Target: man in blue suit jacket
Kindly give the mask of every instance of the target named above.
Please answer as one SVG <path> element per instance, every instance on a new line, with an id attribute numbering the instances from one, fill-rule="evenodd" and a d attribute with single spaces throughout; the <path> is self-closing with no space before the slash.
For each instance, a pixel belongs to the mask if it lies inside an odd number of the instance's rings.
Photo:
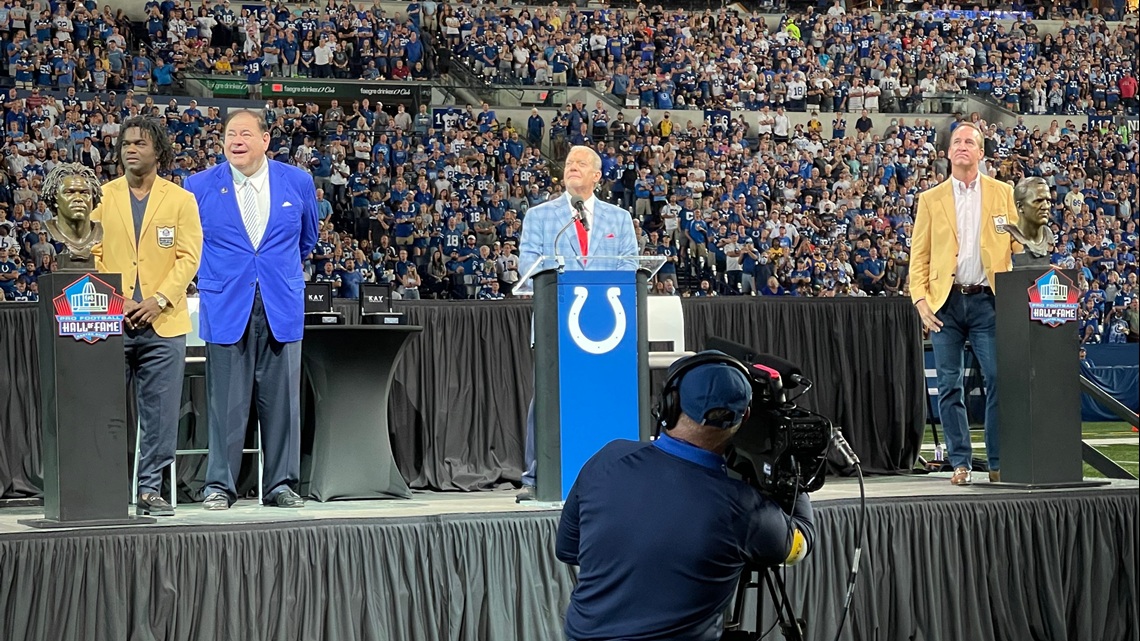
<path id="1" fill-rule="evenodd" d="M 228 116 L 224 131 L 224 151 L 228 162 L 189 177 L 184 186 L 196 197 L 203 227 L 203 247 L 197 287 L 200 295 L 200 335 L 207 344 L 207 383 L 209 410 L 209 453 L 204 507 L 213 510 L 227 509 L 237 499 L 236 483 L 252 398 L 256 400 L 264 459 L 264 484 L 262 490 L 265 504 L 280 507 L 303 507 L 303 501 L 294 489 L 299 480 L 301 339 L 304 331 L 304 280 L 301 262 L 311 253 L 317 240 L 318 207 L 313 179 L 306 171 L 266 158 L 270 137 L 264 118 L 243 109 Z"/>
<path id="2" fill-rule="evenodd" d="M 564 195 L 530 209 L 526 213 L 520 240 L 520 272 L 525 273 L 543 257 L 559 255 L 567 258 L 565 265 L 566 270 L 592 270 L 635 269 L 635 264 L 605 260 L 578 260 L 569 258 L 576 256 L 635 256 L 639 254 L 631 214 L 626 210 L 596 198 L 594 192 L 602 176 L 602 160 L 594 150 L 586 146 L 573 146 L 569 152 L 565 163 L 563 181 L 566 191 Z M 534 430 L 534 403 L 532 399 L 528 413 L 525 453 L 526 467 L 522 480 L 525 488 L 519 500 L 532 499 L 535 473 Z M 574 218 L 570 200 L 575 196 L 583 198 L 588 227 L 576 222 L 555 242 L 558 232 Z M 557 263 L 549 260 L 542 268 L 555 268 Z"/>

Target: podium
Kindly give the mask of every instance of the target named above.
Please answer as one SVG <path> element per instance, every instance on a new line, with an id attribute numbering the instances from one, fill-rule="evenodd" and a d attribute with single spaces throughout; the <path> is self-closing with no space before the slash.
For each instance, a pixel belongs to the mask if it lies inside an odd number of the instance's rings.
<path id="1" fill-rule="evenodd" d="M 1075 271 L 1052 268 L 1047 264 L 1015 267 L 1013 271 L 996 274 L 996 331 L 1002 484 L 987 484 L 1029 489 L 1099 485 L 1100 481 L 1083 481 L 1081 425 L 1081 396 L 1079 360 L 1078 312 L 1079 290 L 1074 282 Z"/>
<path id="2" fill-rule="evenodd" d="M 536 500 L 553 503 L 564 501 L 584 464 L 605 445 L 614 439 L 647 440 L 651 429 L 648 353 L 647 283 L 665 261 L 657 256 L 602 256 L 566 257 L 541 257 L 520 279 L 513 291 L 516 295 L 533 294 L 533 335 L 535 370 L 535 406 Z"/>
<path id="3" fill-rule="evenodd" d="M 126 423 L 125 362 L 123 339 L 124 322 L 120 275 L 78 271 L 47 274 L 40 278 L 39 329 L 39 350 L 45 518 L 19 521 L 26 525 L 40 528 L 140 524 L 154 521 L 149 517 L 129 518 L 128 430 L 135 429 Z"/>

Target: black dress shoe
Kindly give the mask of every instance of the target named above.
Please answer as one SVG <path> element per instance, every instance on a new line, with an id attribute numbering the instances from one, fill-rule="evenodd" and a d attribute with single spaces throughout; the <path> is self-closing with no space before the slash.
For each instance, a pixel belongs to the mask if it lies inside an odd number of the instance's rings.
<path id="1" fill-rule="evenodd" d="M 225 494 L 219 492 L 215 492 L 207 496 L 202 504 L 204 509 L 216 511 L 229 509 L 230 503 Z"/>
<path id="2" fill-rule="evenodd" d="M 271 507 L 288 508 L 299 508 L 304 507 L 304 501 L 297 493 L 287 488 L 277 493 L 264 504 Z"/>
<path id="3" fill-rule="evenodd" d="M 536 500 L 536 495 L 534 486 L 528 485 L 524 485 L 522 491 L 516 495 L 516 503 L 521 503 L 525 501 L 532 501 Z"/>
<path id="4" fill-rule="evenodd" d="M 139 495 L 136 505 L 136 515 L 162 516 L 173 516 L 175 512 L 174 507 L 168 502 L 158 493 L 147 493 Z"/>

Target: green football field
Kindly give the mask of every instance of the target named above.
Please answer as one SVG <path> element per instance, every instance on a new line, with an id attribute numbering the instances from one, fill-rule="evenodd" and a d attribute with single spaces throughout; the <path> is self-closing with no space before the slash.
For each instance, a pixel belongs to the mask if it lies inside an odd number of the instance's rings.
<path id="1" fill-rule="evenodd" d="M 1095 448 L 1117 463 L 1134 476 L 1140 476 L 1140 434 L 1132 430 L 1131 426 L 1122 422 L 1087 422 L 1082 424 L 1082 439 L 1101 441 L 1107 440 L 1118 441 L 1108 444 L 1093 444 Z M 971 433 L 975 456 L 984 455 L 984 436 L 980 425 L 972 426 Z M 934 443 L 930 428 L 926 425 L 921 455 L 928 460 L 933 457 Z M 1084 472 L 1085 477 L 1103 477 L 1103 475 L 1085 463 Z M 940 425 L 939 427 L 939 439 L 944 443 Z"/>

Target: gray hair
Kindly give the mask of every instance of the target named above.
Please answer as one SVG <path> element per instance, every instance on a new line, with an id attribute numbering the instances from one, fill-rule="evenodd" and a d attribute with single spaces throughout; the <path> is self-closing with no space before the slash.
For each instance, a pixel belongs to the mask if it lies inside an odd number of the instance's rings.
<path id="1" fill-rule="evenodd" d="M 602 167 L 602 162 L 600 157 L 594 149 L 588 146 L 582 145 L 576 145 L 571 147 L 567 155 L 567 158 L 577 150 L 583 150 L 589 152 L 591 159 L 591 165 L 595 171 L 600 171 Z"/>

